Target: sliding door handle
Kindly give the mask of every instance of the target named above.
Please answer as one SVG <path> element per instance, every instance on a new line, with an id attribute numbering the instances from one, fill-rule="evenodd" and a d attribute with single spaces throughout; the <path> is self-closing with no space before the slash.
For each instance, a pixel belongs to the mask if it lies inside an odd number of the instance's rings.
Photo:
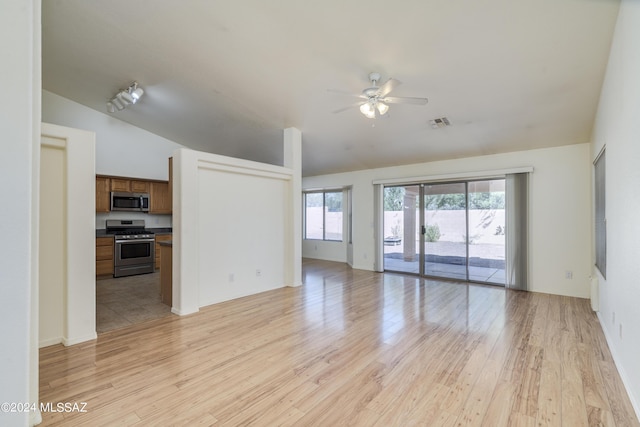
<path id="1" fill-rule="evenodd" d="M 421 225 L 421 234 L 424 235 L 426 234 L 426 227 L 423 225 Z"/>

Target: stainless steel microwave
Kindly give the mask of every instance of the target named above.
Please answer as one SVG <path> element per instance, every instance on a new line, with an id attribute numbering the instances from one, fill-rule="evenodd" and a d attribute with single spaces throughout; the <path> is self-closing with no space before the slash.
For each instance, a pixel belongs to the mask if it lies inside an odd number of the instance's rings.
<path id="1" fill-rule="evenodd" d="M 148 193 L 137 193 L 115 192 L 111 192 L 111 204 L 110 211 L 125 211 L 148 212 L 150 204 L 150 197 Z"/>

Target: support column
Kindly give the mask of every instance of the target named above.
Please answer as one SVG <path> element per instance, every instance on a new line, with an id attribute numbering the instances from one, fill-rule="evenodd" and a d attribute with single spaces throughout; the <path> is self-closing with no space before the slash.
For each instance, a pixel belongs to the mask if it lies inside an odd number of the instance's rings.
<path id="1" fill-rule="evenodd" d="M 300 130 L 296 128 L 288 128 L 284 130 L 283 146 L 284 152 L 284 167 L 291 169 L 293 173 L 290 185 L 290 197 L 289 216 L 287 219 L 286 229 L 288 230 L 286 246 L 287 246 L 287 261 L 285 266 L 286 272 L 285 277 L 287 286 L 300 286 L 302 282 L 301 262 L 302 254 L 301 246 L 302 242 L 302 212 L 301 165 L 301 142 L 302 138 Z"/>

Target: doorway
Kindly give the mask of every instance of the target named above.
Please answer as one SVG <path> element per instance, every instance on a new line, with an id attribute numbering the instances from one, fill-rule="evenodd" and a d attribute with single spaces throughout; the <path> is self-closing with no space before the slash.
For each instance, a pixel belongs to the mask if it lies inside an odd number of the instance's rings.
<path id="1" fill-rule="evenodd" d="M 505 285 L 505 178 L 481 180 L 403 185 L 385 187 L 383 195 L 384 253 L 384 270 L 415 274 L 422 276 L 501 285 Z"/>

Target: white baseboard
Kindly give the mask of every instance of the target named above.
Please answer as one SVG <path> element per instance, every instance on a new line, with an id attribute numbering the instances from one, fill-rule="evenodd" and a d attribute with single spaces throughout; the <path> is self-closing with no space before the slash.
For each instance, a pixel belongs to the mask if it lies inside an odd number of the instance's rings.
<path id="1" fill-rule="evenodd" d="M 79 337 L 67 338 L 63 338 L 62 343 L 65 346 L 70 346 L 88 341 L 95 340 L 97 339 L 97 334 L 94 330 L 94 332 L 85 336 Z"/>
<path id="2" fill-rule="evenodd" d="M 61 337 L 56 337 L 54 338 L 50 338 L 45 340 L 39 341 L 39 348 L 47 347 L 53 345 L 59 344 L 63 342 L 63 338 Z"/>
<path id="3" fill-rule="evenodd" d="M 181 316 L 183 316 L 195 313 L 199 311 L 199 309 L 198 308 L 189 310 L 181 311 L 178 309 L 174 307 L 172 307 L 171 310 L 172 313 Z"/>
<path id="4" fill-rule="evenodd" d="M 607 329 L 603 326 L 605 323 L 601 316 L 601 312 L 597 312 L 597 316 L 600 322 L 601 329 L 602 329 L 610 351 L 617 369 L 621 378 L 626 391 L 629 398 L 636 414 L 637 419 L 640 420 L 640 406 L 633 395 L 630 391 L 630 381 L 623 367 L 617 354 L 617 351 L 610 336 L 607 331 Z"/>
<path id="5" fill-rule="evenodd" d="M 39 409 L 34 410 L 36 411 L 31 411 L 29 414 L 29 424 L 30 426 L 34 426 L 38 425 L 42 423 L 42 417 L 41 413 Z"/>

